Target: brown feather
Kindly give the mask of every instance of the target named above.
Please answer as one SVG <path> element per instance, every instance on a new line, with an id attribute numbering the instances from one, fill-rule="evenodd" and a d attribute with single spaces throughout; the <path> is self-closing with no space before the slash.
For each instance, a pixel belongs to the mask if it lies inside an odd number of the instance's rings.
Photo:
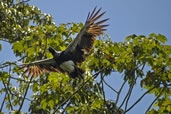
<path id="1" fill-rule="evenodd" d="M 89 21 L 91 21 L 93 22 L 102 16 L 101 16 L 104 15 L 104 13 L 100 14 L 99 16 L 97 16 L 101 10 L 102 8 L 100 8 L 95 14 L 92 13 L 92 16 L 89 18 Z M 97 16 L 97 17 L 96 16 Z"/>
<path id="2" fill-rule="evenodd" d="M 105 12 L 103 12 L 103 13 L 97 16 L 98 17 L 94 16 L 91 20 L 91 22 L 95 22 L 97 20 L 105 14 Z"/>
<path id="3" fill-rule="evenodd" d="M 107 21 L 108 20 L 110 19 L 108 18 L 106 19 L 105 19 L 95 23 L 95 24 L 99 25 Z"/>
<path id="4" fill-rule="evenodd" d="M 95 12 L 97 7 L 95 7 L 91 14 L 90 13 L 90 17 L 89 14 L 87 20 L 90 19 L 91 19 L 91 16 L 92 18 Z"/>
<path id="5" fill-rule="evenodd" d="M 101 35 L 106 29 L 103 29 L 109 25 L 104 25 L 102 24 L 108 20 L 109 19 L 106 19 L 96 22 L 98 19 L 102 17 L 105 13 L 106 12 L 100 13 L 101 9 L 101 8 L 96 11 L 96 6 L 93 11 L 91 12 L 93 13 L 88 12 L 90 13 L 88 14 L 86 22 L 84 26 L 81 30 L 80 32 L 74 40 L 67 48 L 65 51 L 65 53 L 69 52 L 71 55 L 71 56 L 76 63 L 80 63 L 85 60 L 85 57 L 89 55 L 88 54 L 90 51 L 92 47 L 97 36 Z M 81 49 L 77 49 L 78 46 Z M 82 53 L 80 52 L 81 50 L 82 52 Z"/>
<path id="6" fill-rule="evenodd" d="M 32 63 L 28 64 L 23 64 L 21 68 L 24 68 L 25 69 L 24 74 L 28 74 L 28 76 L 36 76 L 40 75 L 44 72 L 57 72 L 61 71 L 59 70 L 57 65 L 55 61 L 56 60 L 50 59 L 46 59 L 44 60 L 36 61 Z"/>

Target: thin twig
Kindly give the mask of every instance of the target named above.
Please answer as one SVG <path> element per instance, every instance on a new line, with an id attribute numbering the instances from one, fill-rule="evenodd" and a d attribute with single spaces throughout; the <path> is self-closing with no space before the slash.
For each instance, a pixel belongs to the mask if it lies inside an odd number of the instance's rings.
<path id="1" fill-rule="evenodd" d="M 128 91 L 124 99 L 117 110 L 118 111 L 119 111 L 121 107 L 122 107 L 126 100 L 132 90 L 133 86 L 131 86 Z M 133 85 L 133 84 L 132 83 L 132 85 Z"/>
<path id="2" fill-rule="evenodd" d="M 10 88 L 9 87 L 11 79 L 9 78 L 8 77 L 7 88 L 10 94 L 12 93 Z M 8 75 L 10 76 L 11 72 L 11 64 L 9 67 Z"/>
<path id="3" fill-rule="evenodd" d="M 6 62 L 0 65 L 0 67 L 1 69 L 7 67 L 11 65 L 16 65 L 16 62 Z"/>
<path id="4" fill-rule="evenodd" d="M 103 79 L 103 82 L 112 90 L 117 94 L 118 94 L 118 91 L 117 91 L 112 87 Z"/>
<path id="5" fill-rule="evenodd" d="M 25 93 L 20 106 L 17 112 L 17 114 L 19 114 L 21 110 L 24 103 L 24 101 L 26 97 L 30 84 L 31 83 L 28 83 Z M 29 82 L 31 82 L 33 78 L 33 76 L 31 77 Z"/>
<path id="6" fill-rule="evenodd" d="M 11 92 L 10 94 L 16 97 L 23 99 L 24 97 L 22 97 L 16 94 Z M 28 98 L 25 97 L 26 101 L 27 100 L 31 102 L 32 100 Z"/>
<path id="7" fill-rule="evenodd" d="M 7 92 L 6 91 L 2 104 L 1 105 L 0 111 L 1 113 L 5 102 L 5 100 L 7 96 Z"/>
<path id="8" fill-rule="evenodd" d="M 20 61 L 27 57 L 25 54 L 24 56 L 17 60 L 18 61 Z"/>
<path id="9" fill-rule="evenodd" d="M 125 113 L 132 109 L 139 101 L 140 103 L 140 101 L 144 96 L 157 87 L 160 83 L 159 83 L 144 93 L 139 99 L 126 110 Z"/>
<path id="10" fill-rule="evenodd" d="M 20 78 L 16 78 L 11 76 L 10 78 L 14 80 L 21 81 L 26 82 L 24 83 L 29 83 L 29 82 L 25 80 Z"/>
<path id="11" fill-rule="evenodd" d="M 36 82 L 38 81 L 34 80 L 30 82 L 29 82 L 25 80 L 20 78 L 16 78 L 11 76 L 10 78 L 14 80 L 21 81 L 27 83 L 38 83 Z"/>
<path id="12" fill-rule="evenodd" d="M 102 87 L 102 91 L 104 103 L 105 106 L 107 106 L 105 97 L 104 86 L 103 82 L 104 76 L 101 72 L 100 74 L 101 79 L 102 83 L 101 81 Z"/>
<path id="13" fill-rule="evenodd" d="M 66 110 L 66 109 L 71 103 L 70 101 L 65 107 L 61 114 L 64 114 Z"/>
<path id="14" fill-rule="evenodd" d="M 9 86 L 10 80 L 11 79 L 12 79 L 25 82 L 26 83 L 30 83 L 28 81 L 21 79 L 13 77 L 9 77 L 8 82 L 7 86 L 8 84 Z M 19 97 L 17 94 L 16 94 L 12 92 L 11 91 L 9 87 L 4 88 L 9 91 L 10 94 L 15 96 L 18 97 Z M 26 100 L 31 101 L 33 101 L 31 99 L 27 98 L 25 98 Z M 33 80 L 31 83 L 35 83 Z M 6 98 L 5 96 L 4 100 Z M 1 107 L 3 107 L 2 104 Z M 22 98 L 24 97 L 20 97 L 21 98 Z M 2 77 L 1 76 L 1 78 L 2 78 Z"/>
<path id="15" fill-rule="evenodd" d="M 130 98 L 135 84 L 138 77 L 137 75 L 136 77 L 132 85 L 131 84 L 131 89 L 127 98 L 125 105 L 125 112 L 127 110 L 128 102 Z"/>
<path id="16" fill-rule="evenodd" d="M 7 85 L 6 87 L 4 80 L 3 81 L 3 77 L 1 77 L 1 79 L 5 88 L 6 92 L 4 98 L 4 99 L 1 106 L 1 111 L 3 108 L 3 106 L 5 102 L 6 96 L 8 96 L 9 101 L 11 109 L 12 111 L 13 109 L 13 108 L 10 98 L 9 94 L 10 93 L 11 94 L 10 88 L 8 86 L 10 83 L 10 78 L 8 78 Z M 11 69 L 11 65 L 10 65 L 8 73 L 10 76 Z M 8 90 L 9 92 L 8 94 Z"/>
<path id="17" fill-rule="evenodd" d="M 67 37 L 68 38 L 64 39 L 65 40 L 61 42 L 60 45 L 63 45 L 68 39 L 72 34 L 72 32 L 70 32 Z"/>
<path id="18" fill-rule="evenodd" d="M 16 5 L 23 4 L 30 1 L 31 0 L 25 0 L 24 2 L 24 0 L 20 2 L 14 5 Z"/>
<path id="19" fill-rule="evenodd" d="M 124 86 L 127 81 L 128 80 L 125 80 L 122 85 L 118 92 L 116 99 L 116 102 L 115 103 L 117 104 L 119 100 L 120 94 Z"/>
<path id="20" fill-rule="evenodd" d="M 133 88 L 135 84 L 138 77 L 138 75 L 137 75 L 133 83 L 132 88 L 130 92 L 126 101 L 125 108 L 125 112 L 127 110 L 128 102 L 131 96 L 131 94 L 133 90 Z M 142 72 L 145 66 L 145 63 L 144 63 L 141 69 L 141 73 Z M 139 68 L 141 66 L 140 64 Z"/>
<path id="21" fill-rule="evenodd" d="M 132 84 L 129 91 L 128 90 L 128 95 L 126 99 L 125 98 L 126 101 L 125 106 L 125 111 L 127 109 L 128 103 L 129 100 L 134 87 L 134 84 Z M 123 103 L 124 102 L 125 102 L 124 100 Z"/>
<path id="22" fill-rule="evenodd" d="M 11 102 L 9 93 L 8 92 L 8 88 L 6 86 L 4 81 L 2 77 L 0 76 L 5 89 L 7 94 L 10 106 L 11 110 L 13 110 L 13 107 Z"/>
<path id="23" fill-rule="evenodd" d="M 161 92 L 159 94 L 153 101 L 147 109 L 145 113 L 145 114 L 149 113 L 148 112 L 156 101 L 158 100 L 164 90 L 164 87 Z"/>

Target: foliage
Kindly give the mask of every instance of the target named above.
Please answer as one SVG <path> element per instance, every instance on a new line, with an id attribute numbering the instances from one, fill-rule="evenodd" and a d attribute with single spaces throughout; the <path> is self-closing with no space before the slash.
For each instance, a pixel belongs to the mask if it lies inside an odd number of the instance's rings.
<path id="1" fill-rule="evenodd" d="M 16 57 L 21 59 L 11 62 L 10 60 L 0 64 L 0 84 L 4 85 L 0 89 L 0 93 L 2 97 L 0 112 L 3 112 L 4 107 L 10 111 L 17 112 L 46 113 L 103 113 L 121 113 L 130 111 L 146 94 L 153 94 L 157 97 L 152 102 L 146 112 L 150 114 L 157 113 L 165 113 L 171 111 L 171 100 L 169 99 L 171 94 L 170 86 L 171 76 L 171 62 L 170 58 L 171 54 L 171 46 L 165 44 L 167 39 L 164 35 L 152 33 L 148 36 L 138 35 L 131 35 L 126 38 L 125 42 L 119 42 L 117 43 L 110 40 L 109 36 L 105 35 L 101 36 L 99 40 L 96 41 L 93 49 L 90 55 L 81 66 L 86 72 L 84 80 L 75 79 L 75 80 L 69 78 L 66 74 L 58 73 L 46 73 L 39 77 L 29 77 L 22 75 L 22 71 L 16 63 L 20 61 L 24 63 L 31 62 L 35 60 L 43 59 L 53 57 L 47 50 L 50 45 L 57 50 L 64 50 L 69 43 L 71 42 L 73 37 L 79 32 L 83 25 L 82 23 L 69 23 L 56 26 L 49 14 L 43 14 L 39 8 L 28 4 L 28 1 L 12 0 L 0 0 L 0 40 L 10 43 L 12 45 L 12 49 Z M 119 72 L 123 77 L 123 83 L 121 88 L 117 91 L 105 81 L 105 77 L 109 77 L 113 78 L 112 73 L 115 72 Z M 139 78 L 140 81 L 140 87 L 147 91 L 132 105 L 128 105 L 129 100 L 133 91 L 133 89 Z M 115 102 L 106 98 L 105 95 L 104 85 L 105 85 L 112 89 L 117 95 Z M 120 94 L 126 82 L 128 84 L 129 88 L 127 93 L 123 99 L 120 99 Z M 29 102 L 29 111 L 22 110 L 24 102 Z M 119 100 L 123 102 L 119 106 L 118 102 Z M 99 82 L 95 79 L 99 77 Z M 0 46 L 0 50 L 4 48 Z M 153 104 L 155 108 L 152 108 Z"/>

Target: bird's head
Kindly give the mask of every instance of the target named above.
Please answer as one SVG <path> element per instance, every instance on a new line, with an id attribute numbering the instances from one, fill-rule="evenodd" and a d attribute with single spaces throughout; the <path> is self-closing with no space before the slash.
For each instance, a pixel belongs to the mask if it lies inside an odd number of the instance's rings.
<path id="1" fill-rule="evenodd" d="M 61 51 L 56 51 L 54 48 L 50 47 L 47 49 L 52 53 L 53 57 L 59 57 L 61 53 Z"/>

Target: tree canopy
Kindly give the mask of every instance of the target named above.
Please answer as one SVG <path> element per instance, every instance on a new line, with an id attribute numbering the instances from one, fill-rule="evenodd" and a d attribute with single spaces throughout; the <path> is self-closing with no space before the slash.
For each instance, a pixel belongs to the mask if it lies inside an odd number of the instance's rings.
<path id="1" fill-rule="evenodd" d="M 2 43 L 7 42 L 12 46 L 12 50 L 17 58 L 20 58 L 15 61 L 6 61 L 4 62 L 0 61 L 0 94 L 1 98 L 0 111 L 2 114 L 7 107 L 8 112 L 22 113 L 20 112 L 41 113 L 80 113 L 84 114 L 89 113 L 115 114 L 125 113 L 133 109 L 133 107 L 143 99 L 146 94 L 154 94 L 155 99 L 151 100 L 151 104 L 145 112 L 150 114 L 159 113 L 167 113 L 171 112 L 171 102 L 170 98 L 171 92 L 171 46 L 166 44 L 167 38 L 161 34 L 152 33 L 148 36 L 132 34 L 125 38 L 125 41 L 121 42 L 113 42 L 107 34 L 100 36 L 96 41 L 90 55 L 81 66 L 86 71 L 84 80 L 69 78 L 66 74 L 58 73 L 45 73 L 38 77 L 27 77 L 20 68 L 18 62 L 27 63 L 37 60 L 53 57 L 46 49 L 50 46 L 58 50 L 64 50 L 84 25 L 81 23 L 68 23 L 57 26 L 54 22 L 51 15 L 40 12 L 42 11 L 37 7 L 29 4 L 28 0 L 24 1 L 20 0 L 0 0 L 0 50 L 3 50 Z M 123 79 L 123 83 L 119 90 L 116 90 L 114 86 L 108 84 L 105 80 L 106 77 L 114 78 L 112 74 L 115 72 L 120 73 L 117 76 Z M 134 103 L 128 105 L 135 84 L 137 84 L 146 91 L 139 99 L 135 99 Z M 105 86 L 109 87 L 117 97 L 112 100 L 107 99 L 105 95 Z M 123 99 L 120 94 L 126 85 L 126 83 L 129 88 Z M 29 103 L 28 110 L 22 110 L 25 102 Z M 139 84 L 137 80 L 141 80 Z M 121 104 L 117 103 L 121 100 Z"/>

